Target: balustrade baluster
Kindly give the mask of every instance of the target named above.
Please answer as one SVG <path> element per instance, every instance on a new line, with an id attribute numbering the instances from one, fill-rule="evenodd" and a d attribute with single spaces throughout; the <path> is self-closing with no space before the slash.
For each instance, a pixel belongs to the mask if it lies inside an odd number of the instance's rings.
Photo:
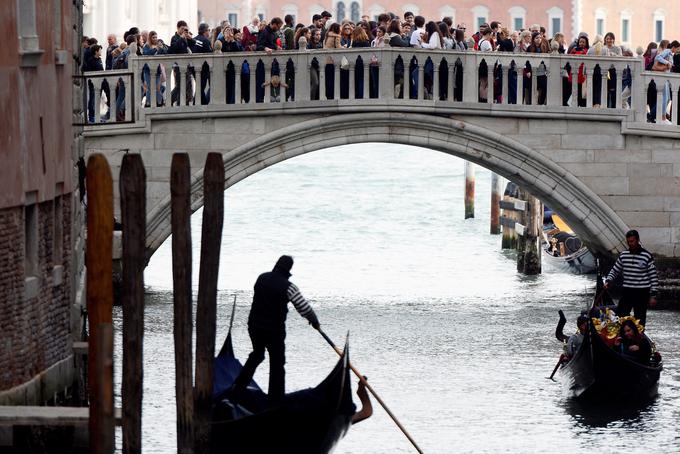
<path id="1" fill-rule="evenodd" d="M 355 67 L 356 62 L 354 58 L 350 59 L 349 78 L 349 99 L 356 99 L 355 86 L 355 72 L 356 68 Z"/>
<path id="2" fill-rule="evenodd" d="M 263 90 L 263 103 L 268 104 L 271 102 L 271 82 L 272 72 L 271 74 L 272 62 L 267 61 L 264 65 L 264 83 L 270 82 L 270 84 L 265 86 Z M 281 88 L 279 92 L 281 95 Z"/>
<path id="3" fill-rule="evenodd" d="M 189 80 L 189 74 L 188 67 L 180 63 L 178 67 L 179 79 L 177 82 L 177 87 L 178 85 L 180 91 L 179 96 L 179 105 L 183 106 L 187 105 L 187 87 L 190 87 Z"/>
<path id="4" fill-rule="evenodd" d="M 454 92 L 455 82 L 455 71 L 454 73 L 455 65 L 455 61 L 451 62 L 446 70 L 448 70 L 447 89 L 447 102 L 454 102 L 455 100 Z"/>
<path id="5" fill-rule="evenodd" d="M 257 76 L 257 62 L 253 58 L 252 62 L 249 62 L 249 104 L 257 104 L 257 88 L 256 84 Z"/>
<path id="6" fill-rule="evenodd" d="M 387 51 L 383 50 L 379 56 L 380 60 L 378 69 L 379 73 L 378 79 L 379 83 L 379 98 L 391 100 L 395 98 L 394 89 L 395 84 L 394 75 L 394 60 L 392 57 L 395 55 L 393 51 Z"/>
<path id="7" fill-rule="evenodd" d="M 463 102 L 474 103 L 478 102 L 479 72 L 479 63 L 477 57 L 474 53 L 467 53 L 462 57 L 463 69 Z"/>
<path id="8" fill-rule="evenodd" d="M 242 104 L 242 100 L 241 87 L 242 81 L 241 64 L 234 64 L 234 104 Z"/>
<path id="9" fill-rule="evenodd" d="M 576 61 L 570 61 L 571 73 L 571 96 L 570 100 L 572 108 L 579 108 L 578 97 L 578 89 L 579 85 L 578 82 L 579 76 L 578 76 L 580 64 Z"/>
<path id="10" fill-rule="evenodd" d="M 555 57 L 549 60 L 548 59 L 547 74 L 546 105 L 554 107 L 562 106 L 563 102 L 563 88 L 562 71 L 563 67 L 562 63 L 562 59 Z"/>
<path id="11" fill-rule="evenodd" d="M 679 105 L 677 100 L 678 92 L 678 84 L 671 86 L 671 94 L 675 94 L 675 97 L 676 101 L 672 103 L 671 108 L 671 120 L 672 124 L 676 126 L 678 125 L 678 121 L 679 115 L 678 116 Z"/>
<path id="12" fill-rule="evenodd" d="M 601 74 L 602 78 L 601 89 L 601 105 L 600 103 L 601 108 L 608 108 L 608 84 L 609 80 L 608 77 L 609 69 L 604 67 L 604 63 L 601 67 Z"/>
<path id="13" fill-rule="evenodd" d="M 495 96 L 494 83 L 494 62 L 490 61 L 487 65 L 487 104 L 493 104 Z"/>
<path id="14" fill-rule="evenodd" d="M 370 83 L 369 74 L 370 62 L 371 60 L 369 55 L 364 58 L 363 65 L 363 99 L 370 99 Z"/>
<path id="15" fill-rule="evenodd" d="M 280 76 L 282 84 L 286 83 L 287 71 L 287 66 L 285 62 L 282 64 L 280 64 Z M 284 87 L 283 84 L 280 89 L 280 101 L 281 103 L 285 103 L 288 97 L 289 93 L 289 89 Z"/>
<path id="16" fill-rule="evenodd" d="M 326 81 L 325 72 L 326 74 L 325 68 L 326 64 L 325 59 L 323 62 L 319 61 L 319 100 L 327 100 L 326 93 Z"/>
<path id="17" fill-rule="evenodd" d="M 88 98 L 90 93 L 89 86 L 90 80 L 94 87 L 93 93 L 94 99 L 94 122 L 95 124 L 100 122 L 101 85 L 101 81 L 101 80 L 96 78 L 93 82 L 92 79 L 88 79 L 88 84 L 87 82 L 88 90 L 87 88 Z M 95 81 L 99 81 L 100 83 L 98 85 Z M 89 116 L 89 112 L 87 112 L 88 118 Z M 89 117 L 88 120 L 89 123 Z"/>
<path id="18" fill-rule="evenodd" d="M 156 107 L 157 99 L 156 92 L 158 88 L 156 81 L 158 66 L 149 62 L 149 85 L 147 91 L 146 107 L 147 105 L 152 108 Z"/>
<path id="19" fill-rule="evenodd" d="M 589 65 L 586 65 L 586 91 L 585 89 L 587 99 L 586 102 L 586 108 L 593 108 L 593 96 L 595 92 L 593 85 L 593 74 L 594 68 Z"/>
<path id="20" fill-rule="evenodd" d="M 225 58 L 217 57 L 213 57 L 209 69 L 209 93 L 210 91 L 209 102 L 210 105 L 221 105 L 226 104 L 226 65 L 228 62 Z"/>
<path id="21" fill-rule="evenodd" d="M 124 117 L 124 121 L 131 121 L 133 109 L 137 109 L 137 103 L 133 102 L 134 96 L 134 90 L 137 88 L 132 86 L 132 76 L 123 76 L 123 82 L 125 85 L 124 110 L 125 114 Z"/>
<path id="22" fill-rule="evenodd" d="M 530 94 L 531 98 L 531 103 L 534 107 L 538 105 L 538 78 L 537 73 L 540 63 L 537 64 L 532 62 L 531 79 L 531 90 Z"/>
<path id="23" fill-rule="evenodd" d="M 657 91 L 656 95 L 657 99 L 656 108 L 656 124 L 663 124 L 663 120 L 666 120 L 665 113 L 665 106 L 663 106 L 663 93 L 665 88 L 664 85 L 664 80 L 657 78 L 656 83 Z"/>
<path id="24" fill-rule="evenodd" d="M 434 63 L 433 68 L 433 78 L 432 95 L 432 99 L 433 101 L 437 101 L 440 99 L 439 94 L 439 87 L 440 83 L 439 78 L 439 65 L 436 63 Z"/>
<path id="25" fill-rule="evenodd" d="M 425 60 L 421 61 L 423 62 L 419 62 L 418 71 L 418 78 L 417 95 L 417 99 L 420 100 L 424 100 L 425 98 L 424 81 L 424 66 Z"/>
<path id="26" fill-rule="evenodd" d="M 501 97 L 500 104 L 509 104 L 509 86 L 510 62 L 501 62 L 501 75 L 502 79 L 501 88 Z"/>
<path id="27" fill-rule="evenodd" d="M 334 100 L 339 100 L 340 98 L 340 63 L 341 59 L 338 59 L 334 66 L 334 95 L 333 93 Z"/>

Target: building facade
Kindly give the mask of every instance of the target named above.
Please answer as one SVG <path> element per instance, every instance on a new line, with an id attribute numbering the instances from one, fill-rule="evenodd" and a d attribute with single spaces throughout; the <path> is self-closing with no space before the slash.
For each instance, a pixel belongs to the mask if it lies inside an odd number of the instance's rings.
<path id="1" fill-rule="evenodd" d="M 41 404 L 73 383 L 73 341 L 80 316 L 78 297 L 82 282 L 82 222 L 80 204 L 75 192 L 78 182 L 75 162 L 82 153 L 82 136 L 72 125 L 80 108 L 74 104 L 74 72 L 79 65 L 79 27 L 76 23 L 80 3 L 63 0 L 24 0 L 6 3 L 0 22 L 6 33 L 5 43 L 0 50 L 0 85 L 2 89 L 2 118 L 0 184 L 0 404 Z"/>
<path id="2" fill-rule="evenodd" d="M 178 20 L 185 20 L 194 35 L 197 31 L 198 18 L 197 11 L 197 0 L 152 0 L 144 1 L 122 0 L 89 0 L 83 3 L 83 32 L 85 36 L 97 38 L 100 42 L 105 41 L 108 34 L 115 34 L 120 42 L 123 36 L 124 32 L 135 26 L 142 30 L 153 30 L 157 32 L 159 37 L 169 43 L 170 38 L 176 32 L 176 24 Z"/>

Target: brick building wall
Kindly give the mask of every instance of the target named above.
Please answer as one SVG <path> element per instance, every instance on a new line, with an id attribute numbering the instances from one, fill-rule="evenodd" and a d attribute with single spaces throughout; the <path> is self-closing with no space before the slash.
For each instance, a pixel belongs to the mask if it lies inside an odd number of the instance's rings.
<path id="1" fill-rule="evenodd" d="M 2 333 L 3 347 L 0 351 L 0 390 L 5 390 L 24 383 L 52 365 L 71 355 L 70 303 L 71 299 L 71 208 L 68 198 L 60 197 L 55 200 L 37 204 L 38 256 L 39 280 L 36 294 L 26 299 L 24 278 L 26 271 L 24 263 L 25 237 L 25 207 L 18 207 L 0 210 L 0 249 L 3 253 L 0 259 L 0 294 L 5 297 L 0 309 L 0 329 Z M 62 214 L 60 218 L 61 229 L 55 227 L 55 204 L 62 204 Z M 55 257 L 55 244 L 58 240 L 61 244 L 60 257 Z"/>

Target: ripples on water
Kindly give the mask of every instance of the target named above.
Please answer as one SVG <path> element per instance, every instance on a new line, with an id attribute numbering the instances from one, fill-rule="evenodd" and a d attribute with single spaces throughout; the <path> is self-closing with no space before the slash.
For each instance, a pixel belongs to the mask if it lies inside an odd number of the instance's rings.
<path id="1" fill-rule="evenodd" d="M 350 330 L 351 359 L 426 452 L 678 452 L 680 444 L 676 428 L 680 415 L 680 381 L 677 328 L 680 316 L 672 312 L 651 312 L 650 332 L 666 357 L 659 398 L 647 407 L 608 414 L 599 408 L 583 408 L 562 400 L 559 384 L 547 380 L 562 347 L 553 338 L 558 309 L 564 309 L 572 327 L 577 313 L 588 303 L 593 281 L 586 277 L 559 274 L 547 268 L 541 276 L 523 277 L 515 273 L 513 254 L 500 251 L 500 237 L 488 235 L 490 175 L 485 169 L 477 169 L 476 219 L 463 220 L 463 161 L 424 149 L 378 144 L 334 148 L 299 157 L 265 170 L 226 190 L 225 222 L 220 269 L 217 349 L 225 337 L 234 293 L 237 297 L 234 337 L 236 354 L 243 359 L 251 351 L 246 325 L 254 280 L 259 273 L 270 269 L 278 256 L 286 252 L 296 257 L 293 279 L 313 304 L 325 331 L 339 344 Z M 145 452 L 164 453 L 175 451 L 174 356 L 172 338 L 171 249 L 168 240 L 153 257 L 146 273 L 144 436 Z M 287 391 L 315 385 L 327 375 L 337 358 L 325 341 L 293 311 L 287 322 Z M 413 452 L 408 442 L 374 400 L 374 417 L 352 428 L 335 452 L 343 453 L 382 453 Z M 195 283 L 197 282 L 201 214 L 192 217 Z M 255 379 L 266 388 L 269 367 L 266 360 L 258 369 Z M 617 399 L 613 396 L 603 396 L 603 402 Z"/>

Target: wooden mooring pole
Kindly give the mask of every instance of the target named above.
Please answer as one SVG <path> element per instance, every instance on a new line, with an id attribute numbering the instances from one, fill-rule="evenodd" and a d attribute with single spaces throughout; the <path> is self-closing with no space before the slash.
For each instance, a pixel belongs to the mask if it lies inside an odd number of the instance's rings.
<path id="1" fill-rule="evenodd" d="M 120 174 L 121 219 L 123 227 L 122 248 L 122 280 L 121 297 L 123 309 L 123 329 L 122 412 L 123 454 L 137 454 L 142 452 L 142 415 L 143 369 L 144 303 L 144 288 L 143 273 L 146 261 L 145 250 L 146 228 L 146 175 L 141 156 L 137 154 L 127 154 L 123 158 Z"/>
<path id="2" fill-rule="evenodd" d="M 474 218 L 474 207 L 475 185 L 475 171 L 474 164 L 466 160 L 465 165 L 465 197 L 464 201 L 465 207 L 465 219 Z"/>
<path id="3" fill-rule="evenodd" d="M 500 233 L 500 203 L 502 190 L 501 185 L 502 178 L 499 177 L 496 173 L 492 172 L 491 179 L 491 203 L 490 226 L 490 234 L 495 235 Z"/>
<path id="4" fill-rule="evenodd" d="M 110 168 L 104 156 L 100 154 L 94 154 L 88 160 L 86 180 L 88 191 L 86 264 L 87 268 L 86 284 L 89 333 L 88 355 L 89 421 L 90 452 L 97 454 L 106 454 L 113 453 L 114 445 L 113 394 L 113 370 L 112 365 L 113 345 L 112 322 L 113 289 L 112 274 L 113 204 L 113 189 Z"/>
<path id="5" fill-rule="evenodd" d="M 194 419 L 195 435 L 195 453 L 210 452 L 211 416 L 213 381 L 213 362 L 215 354 L 217 286 L 224 213 L 224 167 L 221 153 L 209 153 L 207 158 L 204 170 L 203 194 L 204 198 L 204 207 L 202 225 L 201 251 L 196 321 L 196 346 Z"/>
<path id="6" fill-rule="evenodd" d="M 540 237 L 542 228 L 543 210 L 543 206 L 540 200 L 535 197 L 530 195 L 528 200 L 527 223 L 527 227 L 525 235 L 524 248 L 524 268 L 523 273 L 529 275 L 540 274 L 542 270 Z"/>
<path id="7" fill-rule="evenodd" d="M 171 167 L 171 210 L 173 289 L 174 297 L 174 328 L 177 424 L 177 450 L 179 454 L 193 453 L 194 447 L 193 405 L 192 352 L 192 261 L 190 222 L 191 209 L 190 200 L 191 181 L 189 156 L 185 153 L 173 155 Z"/>

